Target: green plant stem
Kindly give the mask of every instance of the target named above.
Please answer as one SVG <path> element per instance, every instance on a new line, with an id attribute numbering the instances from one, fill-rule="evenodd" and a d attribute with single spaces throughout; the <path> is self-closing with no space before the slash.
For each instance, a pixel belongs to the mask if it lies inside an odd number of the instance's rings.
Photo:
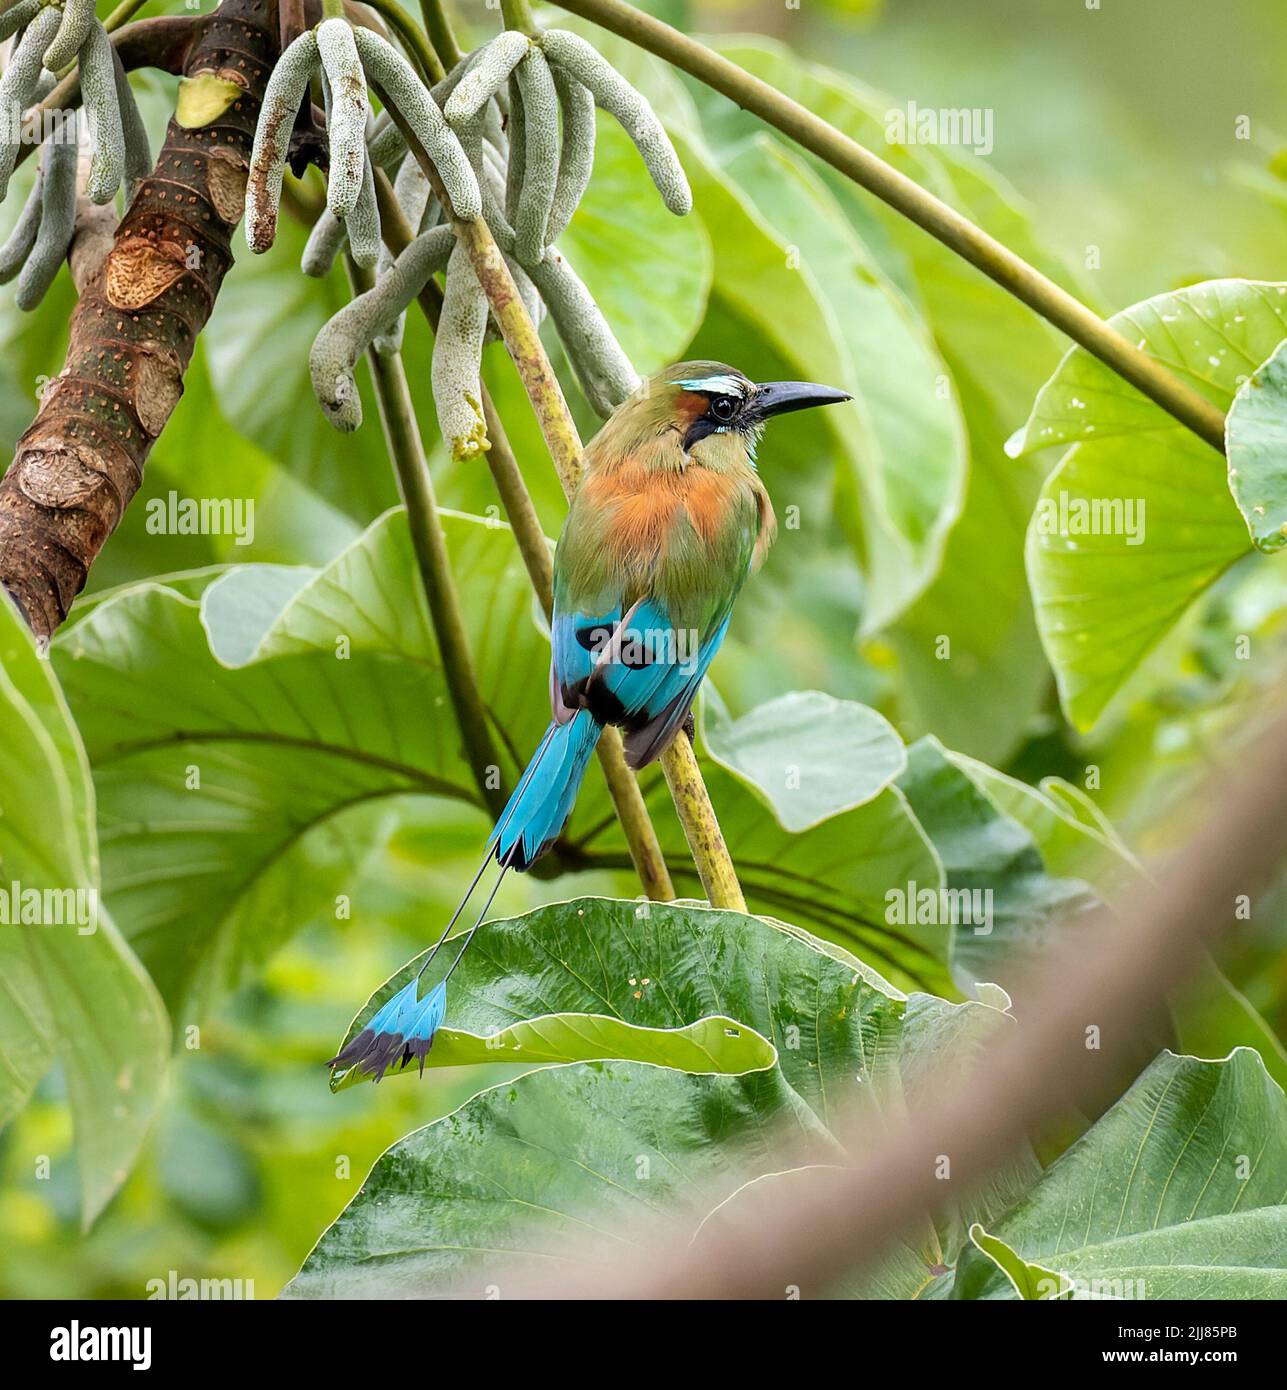
<path id="1" fill-rule="evenodd" d="M 533 36 L 537 31 L 528 0 L 501 0 L 501 12 L 506 27 Z"/>
<path id="2" fill-rule="evenodd" d="M 425 29 L 444 68 L 449 71 L 465 56 L 455 37 L 453 28 L 445 8 L 445 0 L 421 0 L 421 11 Z"/>
<path id="3" fill-rule="evenodd" d="M 395 0 L 359 0 L 359 2 L 380 15 L 397 35 L 426 85 L 431 85 L 441 80 L 445 74 L 443 64 L 424 32 Z"/>
<path id="4" fill-rule="evenodd" d="M 344 0 L 322 0 L 322 11 L 324 19 L 339 18 L 344 18 Z"/>
<path id="5" fill-rule="evenodd" d="M 407 511 L 412 544 L 440 655 L 445 682 L 465 747 L 465 753 L 481 795 L 494 816 L 501 814 L 509 796 L 500 773 L 502 764 L 487 721 L 486 706 L 479 687 L 426 458 L 400 353 L 382 354 L 371 347 L 367 354 L 386 443 Z M 346 266 L 355 295 L 372 287 L 375 273 L 360 268 L 346 255 Z"/>
<path id="6" fill-rule="evenodd" d="M 765 82 L 677 30 L 619 0 L 557 0 L 562 8 L 596 23 L 673 64 L 778 129 L 930 234 L 1047 320 L 1215 449 L 1224 451 L 1224 420 L 1220 410 L 1116 331 L 1098 315 L 991 236 L 846 135 Z"/>
<path id="7" fill-rule="evenodd" d="M 122 0 L 103 22 L 105 30 L 109 33 L 113 32 L 131 19 L 140 10 L 144 7 L 148 0 Z"/>
<path id="8" fill-rule="evenodd" d="M 547 619 L 551 617 L 553 602 L 553 568 L 550 548 L 492 397 L 484 383 L 481 395 L 490 446 L 485 455 L 528 574 Z M 599 742 L 596 753 L 640 883 L 649 899 L 664 901 L 676 896 L 665 858 L 636 777 L 626 765 L 620 736 L 615 729 L 606 729 Z M 413 235 L 384 171 L 376 171 L 376 187 L 384 239 L 394 255 L 400 254 Z M 436 331 L 441 308 L 441 293 L 432 279 L 418 297 L 418 304 L 432 330 Z"/>

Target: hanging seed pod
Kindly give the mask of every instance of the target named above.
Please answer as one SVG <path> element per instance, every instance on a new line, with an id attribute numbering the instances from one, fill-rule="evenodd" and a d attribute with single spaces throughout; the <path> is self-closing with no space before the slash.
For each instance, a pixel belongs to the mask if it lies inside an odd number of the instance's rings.
<path id="1" fill-rule="evenodd" d="M 506 30 L 479 51 L 465 69 L 444 103 L 443 112 L 449 124 L 454 126 L 459 122 L 472 119 L 507 82 L 511 74 L 530 50 L 531 42 L 526 35 L 514 30 Z"/>
<path id="2" fill-rule="evenodd" d="M 666 206 L 677 215 L 686 215 L 692 208 L 691 190 L 672 144 L 648 102 L 586 41 L 567 31 L 552 29 L 544 32 L 538 41 L 550 62 L 561 66 L 591 92 L 597 104 L 614 117 L 634 142 Z"/>
<path id="3" fill-rule="evenodd" d="M 420 233 L 426 230 L 424 224 L 430 216 L 432 203 L 433 221 L 437 221 L 437 205 L 433 200 L 429 184 L 415 158 L 406 157 L 399 169 L 394 184 L 394 194 L 410 225 Z M 387 356 L 400 351 L 404 335 L 406 314 L 404 309 L 386 330 L 376 335 L 372 342 L 372 348 L 379 354 Z M 381 279 L 395 267 L 395 259 L 386 247 L 382 247 L 377 272 Z M 444 240 L 443 244 L 449 255 L 450 245 Z"/>
<path id="4" fill-rule="evenodd" d="M 481 214 L 482 202 L 477 180 L 456 136 L 448 126 L 441 111 L 408 62 L 386 41 L 366 28 L 353 31 L 357 49 L 367 72 L 406 121 L 436 168 L 456 215 L 464 220 L 471 220 Z"/>
<path id="5" fill-rule="evenodd" d="M 533 49 L 516 70 L 516 84 L 522 99 L 524 114 L 525 172 L 512 218 L 516 236 L 516 254 L 521 262 L 538 261 L 546 245 L 546 230 L 551 214 L 560 165 L 560 106 L 549 64 L 539 50 Z"/>
<path id="6" fill-rule="evenodd" d="M 552 76 L 559 96 L 563 126 L 560 164 L 550 215 L 545 234 L 545 245 L 552 245 L 567 228 L 589 184 L 593 166 L 596 136 L 595 107 L 593 94 L 561 68 L 552 67 Z"/>
<path id="7" fill-rule="evenodd" d="M 16 225 L 8 238 L 0 249 L 0 283 L 7 283 L 17 274 L 30 253 L 35 242 L 40 222 L 42 205 L 41 192 L 42 176 L 39 172 Z"/>
<path id="8" fill-rule="evenodd" d="M 96 0 L 65 0 L 59 25 L 54 38 L 48 45 L 43 56 L 44 67 L 56 73 L 76 60 L 96 21 Z"/>
<path id="9" fill-rule="evenodd" d="M 316 30 L 317 46 L 329 94 L 327 107 L 330 166 L 327 191 L 328 205 L 335 216 L 345 219 L 352 213 L 361 196 L 366 160 L 366 126 L 369 107 L 363 66 L 355 41 L 354 31 L 345 18 L 323 20 Z"/>
<path id="10" fill-rule="evenodd" d="M 345 243 L 347 235 L 345 224 L 324 207 L 315 222 L 306 243 L 301 260 L 301 268 L 305 274 L 314 277 L 323 277 L 329 273 L 340 250 Z"/>
<path id="11" fill-rule="evenodd" d="M 328 322 L 317 335 L 310 354 L 310 373 L 316 396 L 332 425 L 349 433 L 361 424 L 361 404 L 354 374 L 355 363 L 378 334 L 387 332 L 423 287 L 431 275 L 446 265 L 454 243 L 454 234 L 445 226 L 417 238 L 407 246 L 389 271 L 372 289 L 358 296 Z"/>
<path id="12" fill-rule="evenodd" d="M 6 40 L 29 23 L 42 7 L 42 0 L 19 0 L 21 1 L 0 15 L 0 42 Z"/>
<path id="13" fill-rule="evenodd" d="M 56 33 L 62 17 L 57 9 L 43 8 L 34 17 L 12 53 L 9 64 L 0 80 L 0 116 L 3 120 L 5 140 L 0 145 L 0 202 L 5 198 L 22 139 L 21 115 L 31 103 L 41 77 L 43 52 Z M 18 112 L 19 118 L 15 123 L 11 118 L 13 112 Z"/>
<path id="14" fill-rule="evenodd" d="M 516 215 L 526 174 L 527 145 L 525 112 L 522 97 L 516 78 L 511 77 L 509 92 L 510 111 L 507 131 L 508 135 L 505 188 L 503 203 L 507 219 L 512 223 Z"/>
<path id="15" fill-rule="evenodd" d="M 405 139 L 387 111 L 382 111 L 377 119 L 368 143 L 368 154 L 375 166 L 386 171 L 396 167 L 406 154 L 407 150 Z"/>
<path id="16" fill-rule="evenodd" d="M 373 337 L 371 344 L 371 349 L 381 356 L 391 356 L 400 351 L 404 340 L 406 316 L 405 309 L 394 320 L 391 324 Z M 383 280 L 391 271 L 394 265 L 394 259 L 387 249 L 383 247 L 377 271 L 377 280 Z"/>
<path id="17" fill-rule="evenodd" d="M 394 191 L 397 202 L 404 212 L 411 227 L 417 231 L 423 230 L 422 226 L 432 197 L 432 190 L 417 160 L 408 156 L 403 161 L 397 172 L 394 182 Z"/>
<path id="18" fill-rule="evenodd" d="M 95 21 L 81 48 L 79 58 L 84 109 L 88 118 L 94 151 L 85 186 L 86 195 L 94 204 L 105 204 L 113 198 L 120 185 L 126 161 L 125 140 L 112 45 L 103 26 Z"/>
<path id="19" fill-rule="evenodd" d="M 41 192 L 41 218 L 35 241 L 18 278 L 15 302 L 21 310 L 32 310 L 38 305 L 64 262 L 75 228 L 76 200 L 77 144 L 73 141 L 58 139 L 57 132 L 45 142 L 40 182 Z"/>
<path id="20" fill-rule="evenodd" d="M 488 303 L 464 248 L 458 244 L 453 249 L 448 264 L 443 307 L 433 349 L 432 366 L 432 386 L 440 431 L 454 461 L 474 459 L 489 448 L 481 403 L 482 395 L 480 372 L 482 350 L 488 318 Z"/>
<path id="21" fill-rule="evenodd" d="M 254 138 L 245 204 L 246 240 L 252 252 L 263 253 L 272 246 L 275 236 L 285 164 L 291 135 L 300 106 L 319 61 L 317 39 L 312 31 L 304 31 L 286 48 L 269 77 Z"/>
<path id="22" fill-rule="evenodd" d="M 380 222 L 371 161 L 364 154 L 362 186 L 358 201 L 345 223 L 349 241 L 350 251 L 355 261 L 364 268 L 374 266 L 378 259 L 382 244 Z"/>
<path id="23" fill-rule="evenodd" d="M 111 53 L 124 142 L 124 176 L 127 202 L 132 201 L 139 183 L 150 175 L 153 165 L 148 136 L 124 67 L 114 46 L 109 44 Z"/>
<path id="24" fill-rule="evenodd" d="M 549 310 L 571 363 L 588 401 L 600 416 L 606 417 L 637 388 L 639 378 L 589 291 L 560 253 L 551 248 L 542 261 L 530 268 L 530 274 Z"/>

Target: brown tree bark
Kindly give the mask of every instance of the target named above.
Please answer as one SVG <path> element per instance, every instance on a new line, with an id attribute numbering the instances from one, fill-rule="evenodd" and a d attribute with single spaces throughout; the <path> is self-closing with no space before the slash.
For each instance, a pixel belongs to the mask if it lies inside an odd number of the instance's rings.
<path id="1" fill-rule="evenodd" d="M 72 318 L 65 367 L 46 389 L 36 418 L 21 439 L 0 487 L 0 583 L 9 591 L 38 637 L 48 639 L 85 583 L 91 565 L 140 485 L 144 461 L 182 394 L 184 373 L 232 259 L 231 235 L 241 217 L 253 134 L 264 88 L 279 47 L 275 0 L 224 0 L 217 11 L 197 22 L 181 68 L 187 80 L 202 78 L 216 94 L 222 78 L 229 96 L 181 124 L 173 118 L 153 172 L 140 186 L 102 263 L 90 276 Z"/>

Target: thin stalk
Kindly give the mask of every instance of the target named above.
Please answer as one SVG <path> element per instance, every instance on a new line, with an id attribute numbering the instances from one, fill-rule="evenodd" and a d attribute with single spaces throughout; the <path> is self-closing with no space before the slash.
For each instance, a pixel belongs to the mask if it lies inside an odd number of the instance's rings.
<path id="1" fill-rule="evenodd" d="M 406 508 L 417 565 L 442 661 L 443 672 L 468 761 L 482 797 L 494 815 L 500 815 L 509 796 L 500 776 L 501 760 L 494 744 L 477 678 L 427 462 L 400 353 L 382 354 L 371 348 L 367 354 L 386 443 Z M 346 264 L 354 294 L 364 292 L 374 284 L 374 272 L 360 268 L 346 255 Z"/>
<path id="2" fill-rule="evenodd" d="M 506 28 L 516 30 L 532 36 L 538 32 L 527 0 L 501 0 L 501 12 Z"/>
<path id="3" fill-rule="evenodd" d="M 915 223 L 1055 326 L 1219 452 L 1224 452 L 1224 419 L 1220 410 L 1117 332 L 1098 315 L 990 235 L 846 135 L 770 85 L 672 27 L 619 0 L 557 0 L 562 8 L 596 23 L 673 64 L 779 130 Z"/>
<path id="4" fill-rule="evenodd" d="M 144 7 L 148 0 L 122 0 L 103 22 L 105 30 L 110 34 L 127 22 L 140 10 Z"/>
<path id="5" fill-rule="evenodd" d="M 491 446 L 486 455 L 497 489 L 533 586 L 547 619 L 552 614 L 553 568 L 549 545 L 495 405 L 485 383 L 482 389 L 482 402 Z M 676 896 L 660 843 L 635 776 L 626 765 L 620 736 L 615 729 L 606 729 L 599 742 L 596 753 L 640 883 L 649 899 L 664 901 Z M 377 171 L 376 181 L 383 236 L 395 256 L 408 244 L 413 234 L 384 172 Z M 417 300 L 432 330 L 436 331 L 441 305 L 441 293 L 432 279 Z"/>
<path id="6" fill-rule="evenodd" d="M 359 0 L 359 2 L 379 14 L 395 32 L 426 85 L 432 85 L 446 76 L 443 64 L 424 32 L 395 0 Z"/>
<path id="7" fill-rule="evenodd" d="M 460 48 L 445 8 L 445 0 L 421 0 L 421 11 L 425 29 L 442 64 L 449 72 L 465 55 Z"/>

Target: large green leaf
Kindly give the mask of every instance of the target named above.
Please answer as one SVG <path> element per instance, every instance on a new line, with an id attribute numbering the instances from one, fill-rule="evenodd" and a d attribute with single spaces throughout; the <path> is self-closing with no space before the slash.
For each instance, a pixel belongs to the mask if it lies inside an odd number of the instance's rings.
<path id="1" fill-rule="evenodd" d="M 952 972 L 960 988 L 972 992 L 981 981 L 1006 981 L 1022 963 L 1021 953 L 1041 940 L 1053 926 L 1068 928 L 1073 917 L 1096 902 L 1084 882 L 1054 877 L 1048 872 L 1041 853 L 1025 827 L 1001 811 L 952 761 L 937 740 L 925 737 L 910 749 L 908 766 L 899 783 L 921 825 L 929 835 L 944 866 L 946 893 L 930 900 L 931 920 L 949 928 Z M 910 900 L 905 908 L 909 915 L 917 906 Z"/>
<path id="2" fill-rule="evenodd" d="M 350 838 L 341 814 L 400 796 L 446 797 L 463 810 L 455 830 L 482 845 L 486 825 L 476 784 L 464 760 L 402 510 L 387 515 L 298 591 L 266 628 L 259 584 L 241 585 L 235 570 L 206 590 L 200 603 L 159 585 L 143 585 L 102 602 L 54 643 L 54 657 L 80 724 L 94 770 L 102 819 L 105 891 L 126 934 L 145 960 L 177 1019 L 196 1021 L 216 997 L 262 963 L 298 927 L 312 921 L 335 923 L 339 895 L 351 895 L 367 842 Z M 544 726 L 545 641 L 532 620 L 530 586 L 507 528 L 448 513 L 442 519 L 486 708 L 510 782 Z M 264 632 L 248 660 L 246 636 Z M 215 653 L 233 655 L 246 664 L 226 666 Z"/>
<path id="3" fill-rule="evenodd" d="M 826 165 L 814 165 L 864 242 L 926 322 L 947 365 L 969 436 L 970 464 L 960 517 L 949 534 L 937 578 L 886 633 L 901 666 L 899 701 L 917 731 L 933 731 L 951 745 L 996 762 L 1017 743 L 1043 692 L 1048 671 L 1035 628 L 1023 562 L 1023 534 L 1042 478 L 1039 466 L 1008 463 L 1000 447 L 1058 356 L 1061 342 L 1047 324 L 947 248 Z M 1034 233 L 1028 211 L 986 160 L 948 146 L 891 145 L 885 134 L 891 99 L 838 70 L 800 60 L 790 48 L 760 37 L 715 37 L 717 50 L 861 142 L 1060 282 L 1069 284 L 1068 268 L 1056 262 Z M 756 119 L 728 104 L 706 104 L 708 138 L 718 145 L 761 129 Z"/>
<path id="4" fill-rule="evenodd" d="M 1098 720 L 1147 655 L 1173 628 L 1213 581 L 1251 549 L 1246 526 L 1230 498 L 1225 468 L 1218 455 L 1080 347 L 1071 351 L 1036 400 L 1031 417 L 1010 447 L 1017 455 L 1057 444 L 1072 445 L 1044 485 L 1028 534 L 1028 567 L 1043 641 L 1057 678 L 1064 709 L 1075 726 L 1086 730 Z M 1156 297 L 1113 316 L 1113 326 L 1226 411 L 1242 378 L 1262 363 L 1287 333 L 1287 287 L 1241 281 L 1216 281 Z"/>
<path id="5" fill-rule="evenodd" d="M 951 1006 L 923 995 L 908 1001 L 849 956 L 800 933 L 737 914 L 654 904 L 641 919 L 636 903 L 582 899 L 515 922 L 488 925 L 477 941 L 487 957 L 473 962 L 472 986 L 450 1005 L 483 1027 L 500 1025 L 531 1004 L 534 979 L 543 1005 L 602 1009 L 659 1027 L 718 1012 L 735 1018 L 776 1045 L 777 1066 L 743 1076 L 695 1076 L 676 1069 L 625 1062 L 584 1063 L 542 1069 L 480 1094 L 449 1117 L 406 1137 L 380 1160 L 357 1196 L 322 1239 L 287 1292 L 294 1297 L 363 1297 L 481 1290 L 504 1272 L 528 1275 L 557 1268 L 553 1242 L 584 1239 L 591 1259 L 620 1251 L 633 1222 L 647 1221 L 649 1232 L 695 1230 L 706 1215 L 752 1177 L 779 1171 L 783 1138 L 808 1138 L 835 1162 L 845 1153 L 827 1129 L 837 1107 L 858 1093 L 880 1098 L 896 1113 L 928 1060 L 950 1052 L 963 1067 L 1000 1015 L 979 1005 Z M 959 1222 L 922 1230 L 914 1281 L 904 1264 L 902 1287 L 908 1294 L 929 1285 L 960 1246 Z"/>
<path id="6" fill-rule="evenodd" d="M 518 918 L 489 922 L 481 929 L 450 982 L 447 1027 L 436 1037 L 427 1065 L 455 1065 L 464 1060 L 498 1062 L 562 1062 L 610 1059 L 644 1061 L 697 1073 L 738 1074 L 772 1067 L 777 1056 L 765 1036 L 736 1021 L 750 996 L 760 990 L 791 997 L 802 958 L 796 936 L 783 931 L 768 932 L 754 919 L 695 906 L 674 907 L 591 897 L 542 908 Z M 424 955 L 410 961 L 377 991 L 353 1020 L 344 1041 L 352 1038 L 380 1006 L 419 971 Z M 426 976 L 426 984 L 441 976 L 455 952 L 449 943 Z M 872 972 L 865 972 L 871 982 L 896 997 Z M 337 1087 L 362 1079 L 348 1076 Z"/>
<path id="7" fill-rule="evenodd" d="M 1283 344 L 1240 386 L 1229 411 L 1226 428 L 1228 465 L 1231 490 L 1257 547 L 1270 552 L 1287 546 L 1287 343 Z"/>
<path id="8" fill-rule="evenodd" d="M 11 602 L 0 600 L 0 700 L 6 733 L 0 749 L 0 863 L 3 867 L 5 922 L 0 927 L 0 1125 L 22 1107 L 54 1059 L 62 1062 L 76 1134 L 83 1222 L 88 1225 L 112 1196 L 133 1163 L 163 1089 L 168 1043 L 168 1024 L 156 989 L 98 902 L 99 874 L 93 795 L 84 750 L 54 675 Z M 31 894 L 42 895 L 33 921 Z"/>
<path id="9" fill-rule="evenodd" d="M 721 764 L 763 793 L 784 829 L 795 833 L 812 828 L 834 815 L 871 801 L 897 778 L 906 766 L 906 751 L 894 728 L 877 711 L 850 701 L 842 701 L 818 691 L 800 691 L 760 705 L 733 722 L 715 695 L 709 691 L 704 706 L 703 735 L 707 751 Z"/>
<path id="10" fill-rule="evenodd" d="M 1171 1298 L 1282 1298 L 1287 1292 L 1287 1101 L 1253 1050 L 1240 1048 L 1221 1062 L 1162 1054 L 1121 1099 L 1045 1173 L 1029 1195 L 989 1230 L 1026 1262 L 1036 1262 L 1092 1292 L 1120 1297 Z M 1008 1297 L 1014 1292 L 996 1265 L 973 1249 L 961 1259 L 956 1292 L 961 1297 Z"/>

